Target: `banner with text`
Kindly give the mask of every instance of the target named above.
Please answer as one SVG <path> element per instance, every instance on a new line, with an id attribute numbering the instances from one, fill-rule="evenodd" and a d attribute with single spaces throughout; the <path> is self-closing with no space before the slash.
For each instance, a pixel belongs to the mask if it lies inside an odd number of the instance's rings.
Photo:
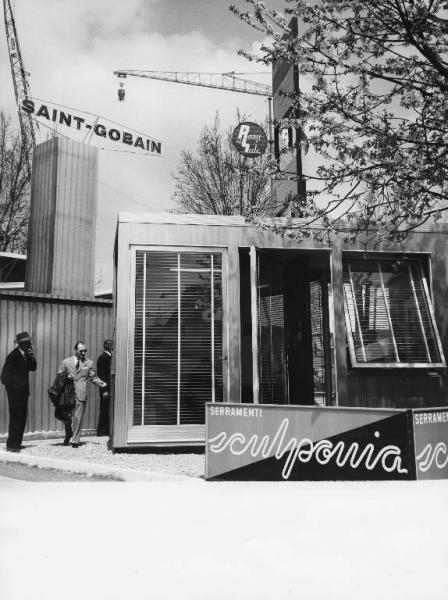
<path id="1" fill-rule="evenodd" d="M 448 478 L 448 408 L 444 407 L 443 408 L 419 409 L 413 409 L 413 423 L 416 467 L 417 479 L 443 479 Z"/>
<path id="2" fill-rule="evenodd" d="M 52 134 L 60 134 L 74 141 L 91 144 L 106 150 L 116 150 L 142 154 L 150 156 L 161 156 L 162 150 L 162 141 L 94 114 L 57 105 L 48 101 L 31 98 L 24 98 L 19 109 L 35 119 L 39 126 L 41 139 L 36 142 L 44 141 Z"/>
<path id="3" fill-rule="evenodd" d="M 416 478 L 412 430 L 411 411 L 359 408 L 286 406 L 227 404 L 208 403 L 206 411 L 206 479 L 251 480 L 404 480 Z"/>

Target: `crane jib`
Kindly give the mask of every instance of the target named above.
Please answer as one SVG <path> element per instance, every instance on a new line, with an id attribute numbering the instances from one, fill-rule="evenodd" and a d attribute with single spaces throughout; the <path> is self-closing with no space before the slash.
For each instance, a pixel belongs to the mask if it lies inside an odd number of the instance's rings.
<path id="1" fill-rule="evenodd" d="M 32 115 L 36 118 L 45 119 L 52 123 L 69 127 L 81 131 L 91 132 L 100 138 L 105 138 L 114 142 L 119 142 L 153 155 L 161 155 L 161 141 L 152 139 L 141 134 L 122 130 L 115 127 L 110 127 L 99 122 L 98 118 L 94 118 L 92 124 L 85 118 L 58 108 L 49 107 L 45 104 L 37 104 L 29 98 L 24 98 L 21 103 L 21 109 L 27 114 Z"/>

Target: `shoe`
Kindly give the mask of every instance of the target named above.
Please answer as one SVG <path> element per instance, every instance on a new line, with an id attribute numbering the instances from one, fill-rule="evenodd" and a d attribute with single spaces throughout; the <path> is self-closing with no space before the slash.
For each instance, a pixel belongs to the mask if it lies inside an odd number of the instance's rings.
<path id="1" fill-rule="evenodd" d="M 68 446 L 70 442 L 71 437 L 65 437 L 63 443 L 64 446 Z"/>
<path id="2" fill-rule="evenodd" d="M 6 451 L 16 453 L 20 453 L 20 448 L 8 447 L 6 447 Z"/>
<path id="3" fill-rule="evenodd" d="M 79 443 L 72 443 L 72 448 L 77 448 L 79 447 Z"/>

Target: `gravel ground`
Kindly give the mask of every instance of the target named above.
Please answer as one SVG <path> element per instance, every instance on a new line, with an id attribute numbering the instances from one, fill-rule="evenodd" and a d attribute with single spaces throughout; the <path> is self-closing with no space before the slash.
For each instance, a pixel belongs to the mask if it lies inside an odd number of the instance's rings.
<path id="1" fill-rule="evenodd" d="M 81 445 L 76 450 L 70 446 L 63 446 L 62 439 L 24 440 L 21 454 L 46 457 L 58 459 L 79 461 L 142 471 L 152 471 L 174 475 L 179 475 L 199 478 L 204 476 L 205 460 L 203 451 L 191 452 L 179 450 L 156 449 L 135 451 L 126 453 L 112 453 L 107 447 L 108 437 L 89 437 L 81 438 Z"/>

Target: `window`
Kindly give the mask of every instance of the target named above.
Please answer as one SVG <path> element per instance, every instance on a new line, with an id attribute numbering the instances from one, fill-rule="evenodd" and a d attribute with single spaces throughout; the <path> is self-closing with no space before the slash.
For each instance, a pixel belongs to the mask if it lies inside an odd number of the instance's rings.
<path id="1" fill-rule="evenodd" d="M 436 326 L 427 283 L 420 259 L 410 259 L 388 260 L 344 260 L 344 294 L 347 334 L 352 365 L 358 367 L 405 367 L 446 366 Z"/>
<path id="2" fill-rule="evenodd" d="M 199 252 L 153 251 L 137 250 L 135 256 L 135 293 L 133 407 L 133 425 L 178 425 L 203 424 L 205 420 L 205 402 L 222 401 L 223 391 L 222 358 L 222 253 Z"/>
<path id="3" fill-rule="evenodd" d="M 285 297 L 283 271 L 280 265 L 275 261 L 263 254 L 257 254 L 258 287 L 257 294 L 258 341 L 259 349 L 259 379 L 260 383 L 259 402 L 263 404 L 282 404 L 287 403 L 287 362 L 285 348 L 285 312 L 284 307 Z"/>

